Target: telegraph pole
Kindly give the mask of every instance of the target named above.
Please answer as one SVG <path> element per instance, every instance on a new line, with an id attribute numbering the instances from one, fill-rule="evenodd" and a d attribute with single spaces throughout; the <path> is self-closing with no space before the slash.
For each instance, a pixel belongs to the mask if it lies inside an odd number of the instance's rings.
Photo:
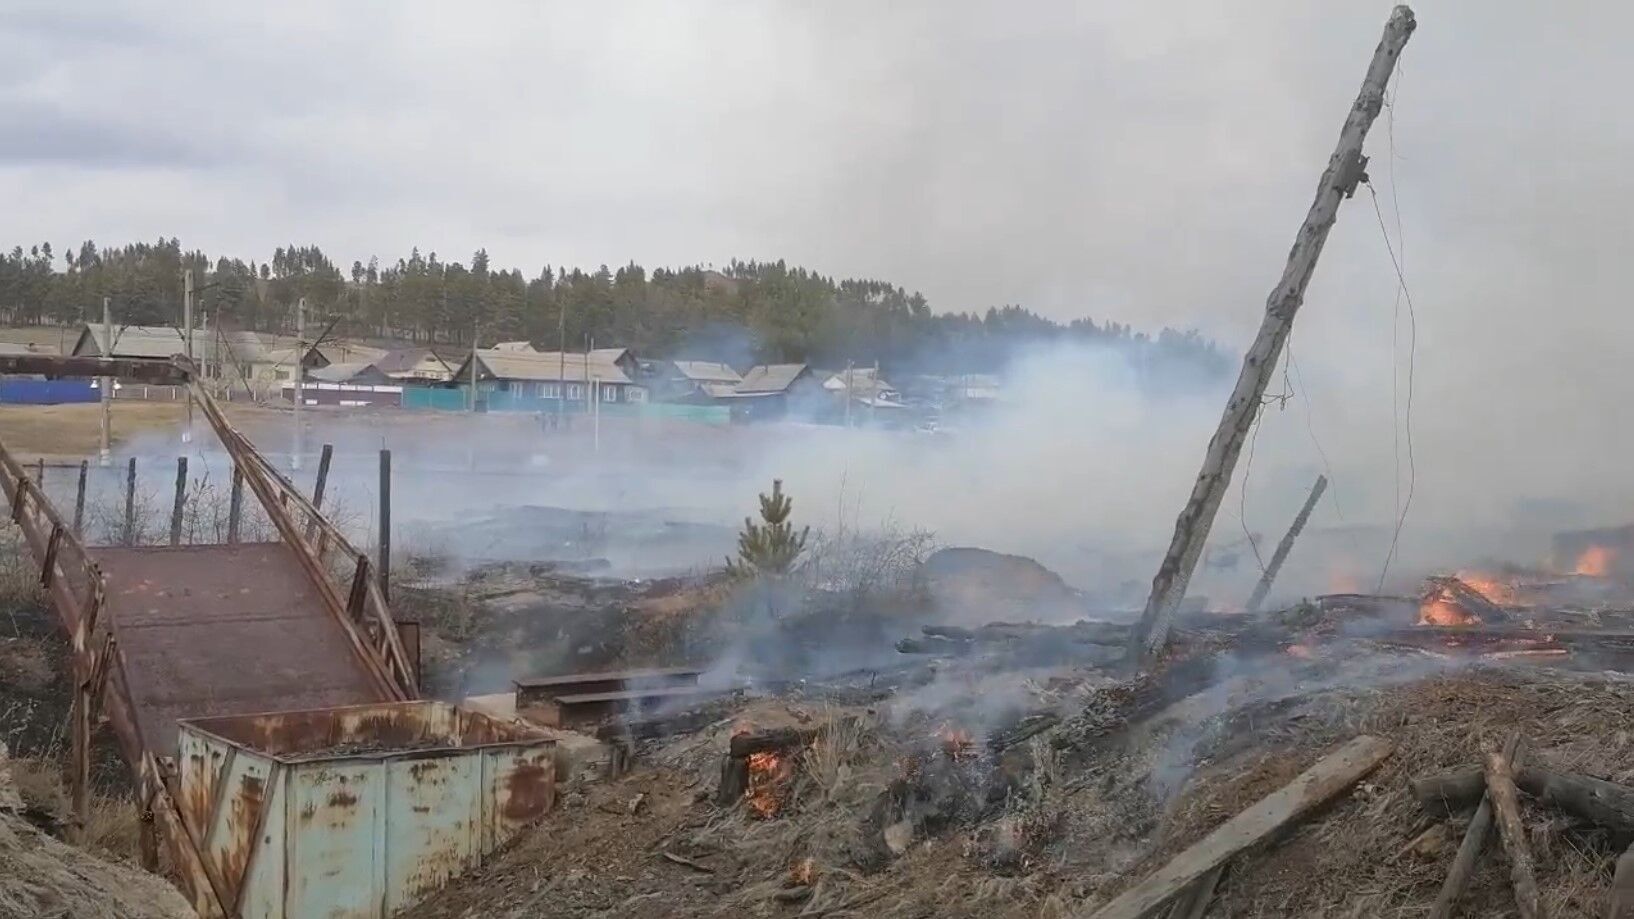
<path id="1" fill-rule="evenodd" d="M 99 447 L 99 466 L 108 466 L 111 462 L 111 414 L 113 378 L 104 376 L 99 383 L 101 407 L 100 440 Z M 111 359 L 113 355 L 113 339 L 111 315 L 110 298 L 103 297 L 103 346 L 102 357 Z"/>
<path id="2" fill-rule="evenodd" d="M 1317 503 L 1328 486 L 1328 480 L 1325 475 L 1319 475 L 1307 499 L 1277 548 L 1245 606 L 1245 612 L 1250 613 L 1258 612 L 1262 603 L 1269 592 L 1282 566 L 1290 553 L 1294 543 L 1306 525 Z"/>
<path id="3" fill-rule="evenodd" d="M 1357 184 L 1365 178 L 1366 157 L 1362 155 L 1364 141 L 1382 106 L 1385 90 L 1400 53 L 1417 25 L 1413 12 L 1406 5 L 1395 7 L 1369 65 L 1359 93 L 1342 128 L 1337 147 L 1321 177 L 1316 196 L 1291 249 L 1282 277 L 1270 294 L 1260 329 L 1245 357 L 1239 377 L 1214 436 L 1210 439 L 1200 474 L 1177 522 L 1170 546 L 1153 581 L 1151 593 L 1130 644 L 1131 659 L 1148 662 L 1164 648 L 1173 617 L 1182 600 L 1265 393 L 1342 200 L 1353 195 Z"/>
<path id="4" fill-rule="evenodd" d="M 194 294 L 192 269 L 185 269 L 184 274 L 184 308 L 183 323 L 184 353 L 188 360 L 189 366 L 193 367 L 193 298 Z M 182 439 L 184 444 L 192 443 L 194 426 L 193 417 L 193 401 L 190 397 L 187 401 L 187 417 Z"/>
<path id="5" fill-rule="evenodd" d="M 297 361 L 294 370 L 293 390 L 294 396 L 294 430 L 292 464 L 292 469 L 300 470 L 303 448 L 302 411 L 304 400 L 303 388 L 304 368 L 304 360 L 306 352 L 306 342 L 304 336 L 305 312 L 305 297 L 298 299 L 297 312 Z"/>

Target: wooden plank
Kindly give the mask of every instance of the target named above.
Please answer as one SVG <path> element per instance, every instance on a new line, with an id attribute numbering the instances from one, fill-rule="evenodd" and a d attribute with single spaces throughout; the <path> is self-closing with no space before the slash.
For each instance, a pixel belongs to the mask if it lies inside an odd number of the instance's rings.
<path id="1" fill-rule="evenodd" d="M 1184 893 L 1175 899 L 1168 914 L 1168 919 L 1202 919 L 1213 899 L 1214 893 L 1225 868 L 1224 864 L 1216 867 L 1186 889 Z"/>
<path id="2" fill-rule="evenodd" d="M 1384 739 L 1366 735 L 1357 737 L 1295 778 L 1292 782 L 1235 816 L 1130 889 L 1092 913 L 1080 913 L 1088 919 L 1139 919 L 1230 859 L 1253 846 L 1341 794 L 1383 762 L 1392 753 L 1392 745 Z"/>
<path id="3" fill-rule="evenodd" d="M 1607 919 L 1634 919 L 1634 845 L 1631 845 L 1617 860 L 1606 913 Z"/>
<path id="4" fill-rule="evenodd" d="M 1537 919 L 1543 915 L 1535 874 L 1534 861 L 1527 839 L 1526 831 L 1519 812 L 1519 801 L 1510 758 L 1503 752 L 1494 750 L 1488 753 L 1486 764 L 1487 796 L 1491 802 L 1502 843 L 1510 861 L 1511 878 L 1518 910 L 1523 919 Z"/>

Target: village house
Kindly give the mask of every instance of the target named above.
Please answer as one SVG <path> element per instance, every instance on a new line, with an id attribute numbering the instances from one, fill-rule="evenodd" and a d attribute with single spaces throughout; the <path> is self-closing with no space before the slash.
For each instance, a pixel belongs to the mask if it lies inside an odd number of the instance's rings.
<path id="1" fill-rule="evenodd" d="M 453 379 L 454 367 L 429 348 L 410 348 L 390 351 L 374 361 L 373 366 L 391 380 L 404 383 L 442 383 Z"/>
<path id="2" fill-rule="evenodd" d="M 592 386 L 599 386 L 599 400 L 606 405 L 646 402 L 646 391 L 632 378 L 638 362 L 626 349 L 602 349 L 590 352 L 524 352 L 512 350 L 479 349 L 455 370 L 453 381 L 456 385 L 466 384 L 471 378 L 474 360 L 479 402 L 497 410 L 525 410 L 544 407 L 544 403 L 588 404 Z"/>
<path id="3" fill-rule="evenodd" d="M 654 398 L 661 401 L 697 404 L 708 404 L 732 394 L 743 377 L 727 364 L 715 362 L 678 360 L 660 363 L 656 370 Z"/>
<path id="4" fill-rule="evenodd" d="M 759 364 L 746 372 L 730 394 L 723 396 L 721 401 L 731 407 L 733 421 L 771 420 L 790 416 L 815 417 L 823 413 L 825 392 L 808 364 Z"/>

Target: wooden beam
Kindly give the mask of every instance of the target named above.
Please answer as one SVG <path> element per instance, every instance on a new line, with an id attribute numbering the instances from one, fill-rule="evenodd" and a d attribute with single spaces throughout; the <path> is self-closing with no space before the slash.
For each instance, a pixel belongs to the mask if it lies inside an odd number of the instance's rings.
<path id="1" fill-rule="evenodd" d="M 177 458 L 177 470 L 170 526 L 169 545 L 174 546 L 180 545 L 186 497 L 188 459 L 185 455 Z"/>
<path id="2" fill-rule="evenodd" d="M 1607 919 L 1634 919 L 1634 845 L 1632 845 L 1617 859 L 1606 914 Z"/>
<path id="3" fill-rule="evenodd" d="M 1257 844 L 1341 794 L 1383 762 L 1393 750 L 1390 742 L 1363 734 L 1321 760 L 1285 786 L 1229 820 L 1161 868 L 1101 908 L 1084 915 L 1091 919 L 1139 919 L 1235 856 Z"/>
<path id="4" fill-rule="evenodd" d="M 1149 661 L 1165 646 L 1173 617 L 1180 606 L 1241 453 L 1276 367 L 1342 200 L 1354 194 L 1358 182 L 1365 178 L 1366 158 L 1362 152 L 1367 133 L 1382 108 L 1386 87 L 1400 53 L 1417 25 L 1412 11 L 1404 5 L 1395 7 L 1367 69 L 1361 89 L 1348 114 L 1334 152 L 1319 181 L 1316 196 L 1291 249 L 1281 278 L 1269 295 L 1260 329 L 1245 357 L 1238 380 L 1207 450 L 1192 492 L 1176 522 L 1173 538 L 1154 578 L 1151 593 L 1129 648 L 1133 658 Z"/>
<path id="5" fill-rule="evenodd" d="M 1573 773 L 1559 772 L 1531 761 L 1516 770 L 1515 781 L 1519 788 L 1544 803 L 1611 830 L 1634 833 L 1634 788 L 1605 780 Z M 1485 786 L 1484 770 L 1480 767 L 1466 767 L 1445 773 L 1417 778 L 1410 783 L 1413 794 L 1429 814 L 1443 816 L 1459 812 L 1477 803 Z"/>
<path id="6" fill-rule="evenodd" d="M 1250 613 L 1258 612 L 1298 537 L 1306 525 L 1316 505 L 1328 486 L 1328 478 L 1324 475 L 1319 475 L 1307 499 L 1273 554 L 1245 607 L 1245 612 Z"/>
<path id="7" fill-rule="evenodd" d="M 1534 861 L 1527 839 L 1525 827 L 1520 817 L 1518 794 L 1514 781 L 1511 758 L 1502 751 L 1492 750 L 1487 756 L 1485 773 L 1489 798 L 1504 848 L 1509 857 L 1512 883 L 1518 911 L 1522 919 L 1537 919 L 1543 915 L 1536 881 Z"/>
<path id="8" fill-rule="evenodd" d="M 1483 790 L 1483 797 L 1469 825 L 1430 914 L 1430 919 L 1449 919 L 1474 870 L 1477 859 L 1486 845 L 1492 827 L 1493 811 L 1490 795 L 1485 793 L 1485 777 L 1483 772 L 1480 776 Z M 1519 736 L 1515 735 L 1506 743 L 1505 752 L 1512 762 L 1519 748 Z"/>

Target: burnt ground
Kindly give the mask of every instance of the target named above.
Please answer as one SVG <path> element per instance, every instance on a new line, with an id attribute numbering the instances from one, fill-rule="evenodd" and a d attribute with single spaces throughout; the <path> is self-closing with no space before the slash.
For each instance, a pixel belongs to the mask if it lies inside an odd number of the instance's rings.
<path id="1" fill-rule="evenodd" d="M 1623 677 L 1509 666 L 1413 676 L 1373 686 L 1328 685 L 1321 665 L 1295 664 L 1301 681 L 1288 695 L 1267 695 L 1242 681 L 1189 696 L 1137 722 L 1114 723 L 1092 743 L 1080 746 L 1059 730 L 1001 754 L 945 743 L 941 724 L 865 707 L 828 708 L 759 699 L 705 731 L 654 742 L 640 749 L 635 770 L 618 780 L 566 787 L 556 810 L 494 862 L 406 913 L 410 919 L 473 917 L 713 917 L 718 916 L 1065 917 L 1103 903 L 1360 732 L 1386 739 L 1395 751 L 1375 773 L 1273 842 L 1233 860 L 1208 915 L 1225 917 L 1419 915 L 1433 902 L 1464 825 L 1427 818 L 1407 789 L 1408 778 L 1464 765 L 1517 729 L 1525 732 L 1540 758 L 1622 782 L 1634 775 L 1634 738 L 1600 728 L 1634 718 L 1634 683 Z M 721 755 L 734 729 L 775 719 L 838 724 L 853 718 L 863 727 L 800 751 L 779 810 L 765 819 L 743 804 L 721 807 L 714 801 Z M 1525 811 L 1549 916 L 1603 916 L 1611 865 L 1628 841 L 1528 803 Z M 1466 892 L 1461 915 L 1504 915 L 1513 909 L 1506 862 L 1492 846 Z M 1093 711 L 1120 686 L 1077 686 L 1073 704 Z"/>

